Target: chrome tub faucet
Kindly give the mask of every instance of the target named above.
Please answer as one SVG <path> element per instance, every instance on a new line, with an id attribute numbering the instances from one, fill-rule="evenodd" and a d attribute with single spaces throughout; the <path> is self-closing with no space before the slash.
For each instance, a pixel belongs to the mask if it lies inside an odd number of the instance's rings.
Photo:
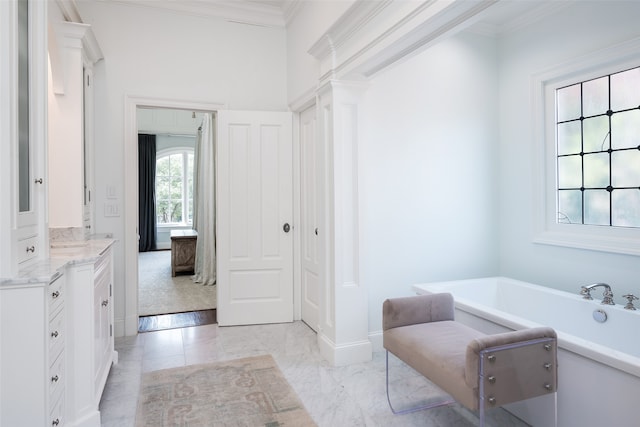
<path id="1" fill-rule="evenodd" d="M 614 296 L 609 285 L 605 283 L 596 283 L 591 285 L 581 286 L 580 293 L 584 299 L 591 300 L 593 299 L 590 294 L 591 290 L 597 287 L 604 287 L 603 298 L 600 304 L 609 305 L 614 305 L 613 296 Z"/>
<path id="2" fill-rule="evenodd" d="M 628 310 L 636 310 L 636 308 L 633 303 L 634 300 L 636 300 L 640 299 L 636 296 L 632 294 L 623 295 L 623 297 L 627 299 L 627 302 L 624 308 Z"/>

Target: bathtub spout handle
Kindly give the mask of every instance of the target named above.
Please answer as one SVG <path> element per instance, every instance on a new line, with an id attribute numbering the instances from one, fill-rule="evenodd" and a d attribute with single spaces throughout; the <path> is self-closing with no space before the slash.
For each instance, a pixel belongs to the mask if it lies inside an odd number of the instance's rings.
<path id="1" fill-rule="evenodd" d="M 615 303 L 613 300 L 613 296 L 614 296 L 610 288 L 606 287 L 605 290 L 603 294 L 603 299 L 601 303 L 601 304 L 608 305 L 615 305 Z"/>
<path id="2" fill-rule="evenodd" d="M 638 300 L 639 298 L 632 294 L 623 295 L 623 297 L 627 299 L 627 303 L 624 308 L 630 310 L 636 310 L 636 308 L 633 303 L 634 300 Z"/>
<path id="3" fill-rule="evenodd" d="M 587 288 L 586 286 L 582 286 L 579 294 L 583 296 L 583 299 L 589 300 L 593 300 L 593 298 L 590 294 L 591 289 Z"/>

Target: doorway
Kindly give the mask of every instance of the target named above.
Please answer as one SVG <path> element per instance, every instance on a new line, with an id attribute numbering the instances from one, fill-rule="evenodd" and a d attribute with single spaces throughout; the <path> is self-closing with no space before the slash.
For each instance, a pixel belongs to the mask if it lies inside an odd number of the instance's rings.
<path id="1" fill-rule="evenodd" d="M 210 187 L 205 189 L 200 178 L 203 168 L 202 161 L 210 161 L 206 164 L 207 174 L 215 174 L 213 154 L 213 112 L 197 111 L 189 109 L 141 106 L 136 106 L 136 127 L 138 139 L 138 235 L 139 241 L 137 257 L 138 284 L 137 291 L 138 332 L 215 323 L 216 319 L 216 295 L 215 276 L 202 270 L 203 257 L 199 255 L 199 268 L 196 267 L 196 245 L 199 252 L 207 252 L 207 259 L 211 260 L 209 268 L 215 275 L 215 253 L 211 254 L 211 246 L 215 251 L 215 236 L 211 233 L 213 241 L 205 245 L 200 243 L 205 238 L 209 240 L 209 233 L 205 233 L 199 238 L 195 228 L 205 231 L 202 224 L 209 223 L 207 231 L 212 228 L 215 217 L 215 204 L 207 205 L 208 209 L 214 211 L 203 215 L 195 200 L 205 200 Z M 210 149 L 202 149 L 207 144 L 211 145 Z"/>
<path id="2" fill-rule="evenodd" d="M 292 134 L 290 113 L 283 115 L 272 112 L 237 112 L 232 114 L 220 104 L 197 103 L 126 96 L 125 101 L 125 151 L 124 156 L 125 182 L 132 185 L 125 185 L 125 227 L 123 240 L 125 273 L 124 318 L 122 324 L 124 335 L 137 335 L 139 324 L 138 305 L 138 204 L 137 175 L 138 166 L 137 149 L 137 112 L 139 107 L 199 111 L 215 111 L 218 131 L 217 151 L 224 140 L 233 138 L 240 144 L 233 144 L 234 150 L 215 154 L 226 160 L 218 160 L 219 165 L 224 165 L 232 159 L 227 156 L 231 155 L 237 160 L 238 156 L 243 157 L 242 141 L 246 131 L 257 132 L 251 140 L 261 146 L 280 143 L 280 136 L 288 136 L 290 143 Z M 216 287 L 218 320 L 221 320 L 222 309 L 221 302 L 225 301 L 222 291 L 223 284 L 234 287 L 234 291 L 225 293 L 227 297 L 243 295 L 242 310 L 226 310 L 230 314 L 259 312 L 249 310 L 245 301 L 270 303 L 279 300 L 286 300 L 287 312 L 292 311 L 289 307 L 294 305 L 292 284 L 279 288 L 275 280 L 276 274 L 272 274 L 271 280 L 261 281 L 269 286 L 260 288 L 243 286 L 241 293 L 238 288 L 250 283 L 239 279 L 252 277 L 253 273 L 234 269 L 231 274 L 231 263 L 239 260 L 235 255 L 239 246 L 230 246 L 231 242 L 242 242 L 246 239 L 231 238 L 235 232 L 254 231 L 240 226 L 237 220 L 240 216 L 233 214 L 229 209 L 242 206 L 240 192 L 234 191 L 235 197 L 229 200 L 229 196 L 217 195 L 219 206 L 229 206 L 223 213 L 216 209 L 217 221 L 217 229 L 227 233 L 223 236 L 215 236 L 219 243 L 217 256 L 219 283 Z M 268 218 L 259 221 L 264 224 L 275 224 L 265 230 L 268 240 L 250 238 L 252 242 L 262 242 L 258 247 L 266 249 L 269 263 L 279 262 L 272 248 L 289 247 L 290 243 L 275 245 L 275 241 L 283 236 L 291 236 L 286 225 L 291 222 L 291 212 L 284 214 L 288 209 L 283 210 L 261 209 L 262 214 L 267 214 Z M 246 182 L 254 189 L 254 180 L 257 176 L 262 189 L 277 189 L 276 182 L 291 182 L 290 178 L 285 180 L 269 178 L 272 167 L 256 168 L 252 159 L 246 170 L 249 181 L 236 180 L 241 178 L 238 167 L 216 171 L 228 184 Z M 278 164 L 291 166 L 293 158 L 287 150 L 282 149 L 270 150 L 261 151 L 267 156 L 250 157 L 256 160 L 271 162 L 277 160 Z M 273 196 L 247 199 L 253 204 L 257 199 L 265 202 L 264 207 L 283 206 L 285 201 L 290 204 L 293 193 L 290 189 L 286 191 L 277 190 L 286 199 L 279 203 L 273 204 L 278 198 Z M 282 277 L 290 281 L 292 265 L 290 253 L 282 259 L 287 260 L 288 270 Z M 265 298 L 265 291 L 271 292 L 278 289 L 283 289 L 282 298 Z M 259 319 L 252 319 L 252 323 L 267 323 L 293 320 L 269 319 L 263 316 Z M 286 117 L 286 123 L 267 123 L 272 119 Z M 225 263 L 221 262 L 223 250 L 227 251 Z M 268 264 L 268 271 L 275 272 L 275 265 Z M 218 183 L 217 188 L 230 188 L 226 184 Z M 223 126 L 223 116 L 232 121 Z M 230 324 L 242 324 L 242 321 L 231 320 Z M 251 209 L 246 212 L 252 216 L 257 210 Z M 228 226 L 222 226 L 224 216 Z M 223 270 L 228 277 L 222 278 Z M 233 218 L 233 223 L 229 223 L 229 218 Z M 231 304 L 236 302 L 226 298 Z M 264 186 L 265 182 L 274 184 Z"/>

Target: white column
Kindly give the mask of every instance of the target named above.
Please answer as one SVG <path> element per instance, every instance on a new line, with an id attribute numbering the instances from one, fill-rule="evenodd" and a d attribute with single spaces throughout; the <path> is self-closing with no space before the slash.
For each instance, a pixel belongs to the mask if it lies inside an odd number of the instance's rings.
<path id="1" fill-rule="evenodd" d="M 367 288 L 360 282 L 359 258 L 358 133 L 359 101 L 367 85 L 357 82 L 345 82 L 332 80 L 318 90 L 318 120 L 319 144 L 324 162 L 323 176 L 319 177 L 323 184 L 320 220 L 323 225 L 322 242 L 322 275 L 323 290 L 320 300 L 320 321 L 318 340 L 322 355 L 335 366 L 372 360 L 372 345 L 368 338 L 368 301 Z"/>

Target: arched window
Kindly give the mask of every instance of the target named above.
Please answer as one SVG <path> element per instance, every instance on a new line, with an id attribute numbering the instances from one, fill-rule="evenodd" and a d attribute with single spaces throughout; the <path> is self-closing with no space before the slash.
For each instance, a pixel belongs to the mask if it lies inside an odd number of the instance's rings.
<path id="1" fill-rule="evenodd" d="M 158 153 L 156 163 L 156 207 L 157 225 L 191 225 L 193 221 L 193 180 L 194 150 L 189 148 L 163 150 Z"/>

